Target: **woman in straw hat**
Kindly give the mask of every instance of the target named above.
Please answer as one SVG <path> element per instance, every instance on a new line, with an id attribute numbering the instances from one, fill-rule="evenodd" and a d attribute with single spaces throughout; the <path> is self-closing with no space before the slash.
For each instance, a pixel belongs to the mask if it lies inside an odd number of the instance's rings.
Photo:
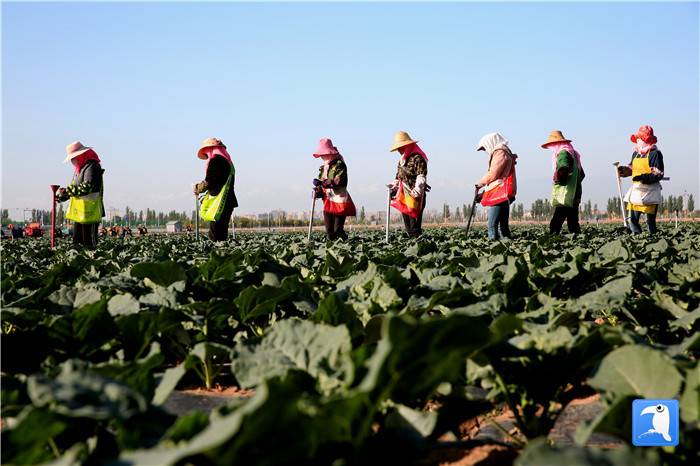
<path id="1" fill-rule="evenodd" d="M 549 133 L 548 139 L 541 147 L 552 151 L 553 182 L 551 203 L 554 208 L 554 213 L 550 223 L 550 233 L 559 234 L 565 219 L 570 233 L 580 233 L 579 216 L 579 206 L 582 195 L 582 181 L 585 176 L 580 159 L 580 155 L 573 147 L 570 140 L 566 139 L 560 130 L 555 130 Z"/>
<path id="2" fill-rule="evenodd" d="M 639 222 L 642 213 L 646 214 L 646 221 L 650 233 L 657 233 L 656 216 L 658 204 L 662 201 L 660 180 L 664 177 L 664 167 L 663 156 L 656 146 L 657 139 L 651 126 L 645 125 L 629 138 L 634 145 L 634 150 L 630 164 L 626 166 L 619 166 L 618 171 L 622 177 L 632 176 L 633 184 L 626 194 L 624 199 L 630 212 L 630 230 L 635 234 L 640 234 L 642 230 Z"/>
<path id="3" fill-rule="evenodd" d="M 319 170 L 319 176 L 313 180 L 315 198 L 320 198 L 324 200 L 324 222 L 328 239 L 332 240 L 339 239 L 346 240 L 348 236 L 344 229 L 346 216 L 356 216 L 356 208 L 347 190 L 348 178 L 346 165 L 342 156 L 329 138 L 324 138 L 320 140 L 318 148 L 313 155 L 316 159 L 320 157 L 323 162 Z"/>
<path id="4" fill-rule="evenodd" d="M 207 138 L 202 143 L 197 153 L 198 158 L 206 160 L 205 171 L 205 180 L 193 186 L 195 195 L 206 193 L 201 203 L 200 215 L 203 220 L 210 222 L 208 236 L 213 241 L 222 241 L 227 239 L 228 233 L 228 227 L 233 210 L 238 204 L 234 191 L 235 173 L 235 168 L 225 146 L 222 141 L 216 138 Z"/>
<path id="5" fill-rule="evenodd" d="M 489 206 L 487 228 L 489 239 L 499 239 L 499 228 L 503 237 L 507 238 L 511 237 L 509 226 L 509 219 L 510 205 L 515 199 L 517 187 L 515 169 L 517 155 L 512 153 L 506 140 L 498 133 L 490 133 L 483 136 L 477 146 L 477 151 L 485 151 L 489 156 L 488 172 L 476 183 L 476 189 L 486 187 L 481 200 L 482 205 Z"/>
<path id="6" fill-rule="evenodd" d="M 398 151 L 401 156 L 398 163 L 396 178 L 393 182 L 387 185 L 392 191 L 392 198 L 391 205 L 402 213 L 406 231 L 410 237 L 419 237 L 422 233 L 422 218 L 425 205 L 426 192 L 431 188 L 427 184 L 427 166 L 428 158 L 413 139 L 405 131 L 400 131 L 395 134 L 393 146 L 390 148 L 390 152 Z"/>
<path id="7" fill-rule="evenodd" d="M 98 227 L 105 214 L 103 199 L 103 172 L 100 160 L 93 148 L 84 146 L 81 142 L 75 141 L 66 147 L 66 156 L 64 163 L 71 162 L 74 168 L 74 174 L 71 184 L 64 188 L 59 188 L 56 192 L 56 197 L 59 202 L 70 201 L 66 219 L 73 221 L 73 245 L 81 245 L 91 249 L 96 247 L 98 239 Z"/>

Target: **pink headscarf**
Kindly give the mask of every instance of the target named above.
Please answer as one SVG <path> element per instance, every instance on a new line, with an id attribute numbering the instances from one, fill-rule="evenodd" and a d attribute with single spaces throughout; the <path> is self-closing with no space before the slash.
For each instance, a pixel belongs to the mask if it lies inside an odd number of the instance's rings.
<path id="1" fill-rule="evenodd" d="M 202 149 L 201 153 L 207 155 L 207 161 L 205 167 L 205 173 L 208 169 L 209 164 L 215 157 L 220 156 L 227 160 L 230 165 L 233 165 L 232 160 L 225 147 L 221 146 L 217 146 L 213 147 L 209 147 Z"/>
<path id="2" fill-rule="evenodd" d="M 654 149 L 656 149 L 656 145 L 654 144 L 649 144 L 645 142 L 640 138 L 637 138 L 637 140 L 635 144 L 634 142 L 635 149 L 638 154 L 643 155 L 649 152 Z"/>
<path id="3" fill-rule="evenodd" d="M 428 157 L 416 143 L 412 143 L 403 147 L 403 151 L 402 160 L 405 161 L 411 154 L 417 153 L 424 158 L 427 163 Z"/>
<path id="4" fill-rule="evenodd" d="M 582 169 L 582 165 L 580 159 L 580 155 L 573 147 L 570 142 L 557 142 L 555 143 L 550 143 L 546 147 L 553 150 L 552 157 L 552 168 L 556 173 L 556 167 L 557 157 L 559 153 L 563 150 L 565 150 L 573 156 L 577 164 L 579 169 Z"/>
<path id="5" fill-rule="evenodd" d="M 79 155 L 71 160 L 75 170 L 75 174 L 79 174 L 81 170 L 88 161 L 93 160 L 99 163 L 101 162 L 98 156 L 95 151 L 91 149 Z"/>

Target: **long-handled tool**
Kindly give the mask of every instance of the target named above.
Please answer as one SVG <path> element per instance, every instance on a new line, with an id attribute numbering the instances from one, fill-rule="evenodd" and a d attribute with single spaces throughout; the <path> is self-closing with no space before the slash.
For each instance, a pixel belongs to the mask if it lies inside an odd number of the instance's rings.
<path id="1" fill-rule="evenodd" d="M 231 223 L 232 221 L 232 237 L 235 241 L 236 237 L 235 220 L 235 214 L 234 216 L 232 212 Z"/>
<path id="2" fill-rule="evenodd" d="M 475 191 L 473 201 L 471 207 L 470 213 L 466 229 L 465 236 L 469 236 L 468 235 L 474 214 L 479 193 L 479 187 L 475 185 Z"/>
<path id="3" fill-rule="evenodd" d="M 390 186 L 388 189 L 388 196 L 386 213 L 385 232 L 385 242 L 389 244 L 389 240 L 390 218 L 390 211 L 392 196 L 392 190 Z"/>
<path id="4" fill-rule="evenodd" d="M 199 198 L 198 194 L 195 194 L 195 239 L 198 240 L 199 238 Z"/>
<path id="5" fill-rule="evenodd" d="M 619 162 L 612 163 L 615 168 L 617 183 L 618 192 L 620 203 L 620 208 L 623 221 L 625 228 L 629 227 L 628 226 L 627 221 L 627 217 L 625 211 L 622 193 L 621 186 L 621 179 L 620 174 L 618 169 L 620 164 Z"/>
<path id="6" fill-rule="evenodd" d="M 308 231 L 307 242 L 310 242 L 311 238 L 312 232 L 313 221 L 315 213 L 316 196 L 316 192 L 315 187 L 313 190 L 312 188 L 312 193 L 311 200 L 312 198 L 311 209 L 311 213 L 309 221 Z"/>
<path id="7" fill-rule="evenodd" d="M 52 203 L 51 226 L 51 244 L 50 246 L 52 250 L 55 248 L 55 227 L 56 213 L 55 215 L 56 207 L 56 193 L 60 185 L 50 185 L 52 192 Z"/>

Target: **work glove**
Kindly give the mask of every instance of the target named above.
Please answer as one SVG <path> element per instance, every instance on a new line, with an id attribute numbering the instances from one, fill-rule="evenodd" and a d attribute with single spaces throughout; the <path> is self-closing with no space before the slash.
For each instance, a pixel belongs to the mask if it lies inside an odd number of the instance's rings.
<path id="1" fill-rule="evenodd" d="M 325 179 L 327 180 L 323 180 L 322 185 L 324 188 L 328 189 L 332 189 L 333 187 L 333 183 L 331 179 Z"/>
<path id="2" fill-rule="evenodd" d="M 202 181 L 202 182 L 195 184 L 193 190 L 194 195 L 198 195 L 207 191 L 208 189 L 208 185 L 207 181 Z"/>
<path id="3" fill-rule="evenodd" d="M 312 183 L 314 187 L 318 187 L 322 185 L 322 181 L 320 179 L 314 178 Z"/>
<path id="4" fill-rule="evenodd" d="M 476 196 L 476 202 L 479 203 L 482 201 L 484 193 L 482 192 L 478 192 Z"/>
<path id="5" fill-rule="evenodd" d="M 69 197 L 67 193 L 65 188 L 59 188 L 56 192 L 56 199 L 58 202 L 62 202 L 67 201 Z"/>
<path id="6" fill-rule="evenodd" d="M 486 185 L 480 182 L 478 182 L 475 184 L 475 188 L 478 189 L 480 189 Z"/>
<path id="7" fill-rule="evenodd" d="M 317 186 L 314 190 L 314 199 L 324 199 L 325 197 L 325 193 L 322 187 L 321 186 Z"/>
<path id="8" fill-rule="evenodd" d="M 618 173 L 621 177 L 628 177 L 632 175 L 632 171 L 630 167 L 628 166 L 619 166 L 617 167 Z"/>

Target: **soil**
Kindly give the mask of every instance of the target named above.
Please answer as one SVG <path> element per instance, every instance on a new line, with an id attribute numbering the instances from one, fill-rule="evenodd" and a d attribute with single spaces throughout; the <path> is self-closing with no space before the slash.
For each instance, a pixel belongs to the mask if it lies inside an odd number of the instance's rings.
<path id="1" fill-rule="evenodd" d="M 228 403 L 233 398 L 249 398 L 254 394 L 254 390 L 248 390 L 235 387 L 217 387 L 209 390 L 204 388 L 193 388 L 181 390 L 174 390 L 170 395 L 164 404 L 163 408 L 169 413 L 180 416 L 195 411 L 209 412 Z"/>
<path id="2" fill-rule="evenodd" d="M 414 466 L 510 466 L 519 453 L 519 448 L 510 436 L 519 440 L 524 440 L 517 428 L 513 414 L 509 409 L 502 407 L 489 414 L 491 419 L 481 416 L 466 420 L 460 425 L 458 440 L 448 434 L 439 439 L 436 446 L 424 457 L 413 463 Z M 233 398 L 248 398 L 254 394 L 254 390 L 247 390 L 236 387 L 218 387 L 211 390 L 196 388 L 174 391 L 166 401 L 164 407 L 166 411 L 176 415 L 182 415 L 194 411 L 209 412 L 227 403 Z M 601 412 L 602 406 L 598 395 L 592 395 L 587 397 L 576 399 L 569 403 L 557 420 L 548 437 L 553 442 L 560 445 L 573 444 L 577 426 L 583 422 L 592 420 Z M 615 448 L 623 444 L 613 437 L 601 434 L 594 434 L 586 445 L 601 448 Z M 496 427 L 490 419 L 497 423 L 511 435 L 509 436 Z"/>

